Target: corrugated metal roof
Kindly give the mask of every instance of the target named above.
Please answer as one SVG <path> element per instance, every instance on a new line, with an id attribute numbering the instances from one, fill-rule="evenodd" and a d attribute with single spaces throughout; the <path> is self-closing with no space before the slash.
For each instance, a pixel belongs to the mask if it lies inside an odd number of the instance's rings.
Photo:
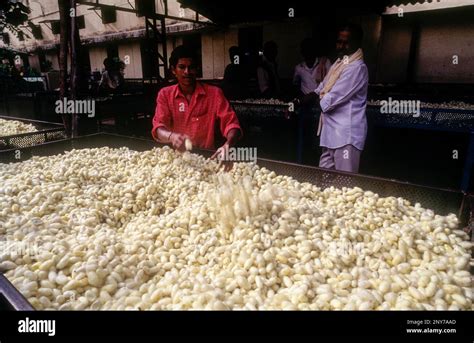
<path id="1" fill-rule="evenodd" d="M 441 0 L 389 0 L 387 6 L 396 6 L 412 4 L 412 5 L 424 3 L 438 2 Z"/>
<path id="2" fill-rule="evenodd" d="M 387 8 L 384 14 L 397 14 L 400 8 L 405 12 L 417 12 L 435 10 L 440 10 L 468 6 L 474 6 L 474 0 L 436 0 L 414 1 L 400 0 L 398 1 L 394 0 L 390 0 L 390 4 Z"/>

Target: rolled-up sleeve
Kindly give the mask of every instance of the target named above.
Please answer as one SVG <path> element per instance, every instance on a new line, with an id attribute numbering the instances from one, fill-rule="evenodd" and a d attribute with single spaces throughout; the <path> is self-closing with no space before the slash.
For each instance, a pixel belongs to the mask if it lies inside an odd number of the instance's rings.
<path id="1" fill-rule="evenodd" d="M 319 95 L 323 88 L 325 84 L 325 80 L 323 80 L 314 91 L 314 93 L 318 94 Z"/>
<path id="2" fill-rule="evenodd" d="M 243 133 L 241 128 L 236 114 L 225 97 L 222 90 L 218 89 L 216 97 L 217 107 L 217 116 L 220 122 L 220 130 L 223 136 L 227 138 L 227 135 L 231 129 L 238 129 L 242 137 Z"/>
<path id="3" fill-rule="evenodd" d="M 152 133 L 153 138 L 158 141 L 158 137 L 156 131 L 158 128 L 163 127 L 167 129 L 167 130 L 171 130 L 171 126 L 172 122 L 171 112 L 165 94 L 162 89 L 158 94 L 156 104 L 155 114 L 152 122 L 153 126 Z"/>

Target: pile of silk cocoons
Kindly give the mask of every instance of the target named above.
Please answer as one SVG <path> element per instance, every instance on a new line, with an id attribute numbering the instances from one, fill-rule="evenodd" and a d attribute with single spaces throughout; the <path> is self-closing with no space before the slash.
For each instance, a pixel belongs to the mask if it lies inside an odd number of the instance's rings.
<path id="1" fill-rule="evenodd" d="M 21 163 L 0 164 L 0 270 L 37 310 L 80 310 L 89 309 L 163 310 L 167 309 L 250 310 L 470 310 L 472 306 L 472 280 L 469 271 L 472 245 L 464 231 L 459 229 L 456 215 L 441 216 L 401 198 L 385 197 L 357 188 L 321 188 L 309 183 L 301 183 L 250 163 L 235 163 L 230 173 L 223 171 L 217 162 L 189 152 L 177 152 L 167 147 L 142 152 L 104 147 L 69 151 L 60 155 L 32 158 Z"/>
<path id="2" fill-rule="evenodd" d="M 11 138 L 7 145 L 7 139 L 1 139 L 2 137 L 13 136 L 29 133 L 37 132 L 38 131 L 33 124 L 27 124 L 20 121 L 14 120 L 6 120 L 0 118 L 0 147 L 5 147 L 8 145 L 14 148 L 20 148 L 33 145 L 41 144 L 45 142 L 45 137 L 42 135 L 33 135 L 26 137 L 15 137 Z"/>
<path id="3" fill-rule="evenodd" d="M 1 119 L 0 117 L 0 137 L 9 136 L 25 133 L 35 132 L 38 130 L 31 124 L 27 124 L 20 121 L 15 120 L 11 120 Z"/>
<path id="4" fill-rule="evenodd" d="M 239 100 L 235 100 L 231 102 L 236 104 L 240 103 L 245 104 L 249 104 L 268 105 L 288 105 L 288 103 L 277 99 L 272 98 L 268 99 L 263 98 L 259 99 L 255 99 L 249 98 L 250 99 Z"/>

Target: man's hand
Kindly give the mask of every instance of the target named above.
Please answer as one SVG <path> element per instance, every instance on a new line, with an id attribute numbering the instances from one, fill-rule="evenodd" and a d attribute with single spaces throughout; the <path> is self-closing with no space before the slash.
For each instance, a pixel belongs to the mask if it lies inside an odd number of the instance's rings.
<path id="1" fill-rule="evenodd" d="M 224 168 L 225 171 L 229 171 L 233 168 L 233 163 L 234 162 L 225 160 L 227 157 L 229 152 L 230 146 L 229 142 L 227 142 L 219 148 L 217 150 L 211 157 L 211 159 L 217 159 Z"/>
<path id="2" fill-rule="evenodd" d="M 215 159 L 216 158 L 220 161 L 224 160 L 228 155 L 229 150 L 230 148 L 230 144 L 227 142 L 224 144 L 219 148 L 217 150 L 211 157 L 211 159 Z"/>
<path id="3" fill-rule="evenodd" d="M 190 142 L 191 141 L 188 135 L 177 133 L 175 133 L 169 130 L 164 127 L 159 127 L 156 131 L 156 137 L 158 142 L 166 144 L 171 144 L 173 148 L 180 151 L 184 151 L 186 148 L 186 141 L 188 138 Z"/>
<path id="4" fill-rule="evenodd" d="M 190 138 L 186 135 L 177 133 L 172 133 L 170 137 L 170 141 L 173 148 L 180 151 L 184 151 L 185 149 L 185 140 Z"/>

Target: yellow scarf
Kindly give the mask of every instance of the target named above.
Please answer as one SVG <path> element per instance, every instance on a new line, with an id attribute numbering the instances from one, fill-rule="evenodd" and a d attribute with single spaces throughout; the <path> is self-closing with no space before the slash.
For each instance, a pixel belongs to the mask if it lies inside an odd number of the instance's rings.
<path id="1" fill-rule="evenodd" d="M 331 67 L 328 73 L 325 78 L 327 80 L 324 87 L 320 93 L 320 98 L 322 98 L 325 94 L 329 92 L 337 81 L 342 73 L 349 64 L 355 61 L 363 59 L 363 51 L 359 48 L 358 50 L 348 57 L 342 58 L 337 59 L 335 63 Z"/>
<path id="2" fill-rule="evenodd" d="M 355 61 L 363 59 L 363 52 L 360 48 L 347 58 L 342 58 L 337 59 L 335 63 L 331 67 L 328 73 L 325 78 L 326 82 L 325 85 L 320 93 L 320 100 L 330 91 L 337 81 L 347 66 L 351 63 Z M 322 126 L 322 119 L 323 113 L 321 112 L 317 134 L 319 136 L 321 132 Z"/>

